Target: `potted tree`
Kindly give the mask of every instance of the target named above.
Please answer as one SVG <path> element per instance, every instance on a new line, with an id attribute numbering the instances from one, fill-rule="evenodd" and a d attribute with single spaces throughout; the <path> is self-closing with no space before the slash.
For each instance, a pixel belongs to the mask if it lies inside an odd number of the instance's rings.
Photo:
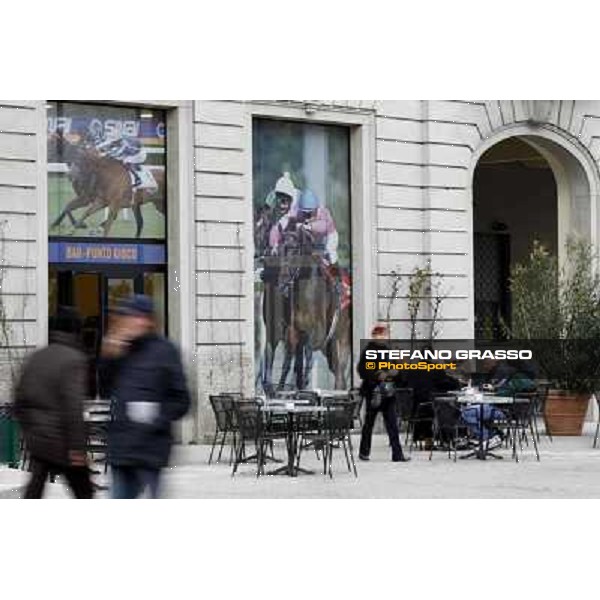
<path id="1" fill-rule="evenodd" d="M 581 435 L 583 425 L 590 397 L 598 388 L 600 369 L 600 276 L 598 272 L 598 258 L 589 243 L 571 238 L 567 243 L 566 259 L 563 264 L 540 243 L 535 242 L 528 260 L 516 266 L 511 275 L 512 322 L 509 330 L 513 340 L 520 340 L 532 349 L 534 360 L 551 385 L 545 404 L 545 416 L 547 427 L 552 435 Z"/>

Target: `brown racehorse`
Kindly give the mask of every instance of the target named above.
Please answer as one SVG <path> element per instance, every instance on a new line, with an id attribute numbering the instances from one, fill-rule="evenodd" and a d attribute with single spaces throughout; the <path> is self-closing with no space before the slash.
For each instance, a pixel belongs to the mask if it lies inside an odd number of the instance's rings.
<path id="1" fill-rule="evenodd" d="M 277 389 L 285 389 L 286 382 L 291 366 L 296 347 L 294 333 L 290 328 L 290 300 L 289 296 L 280 284 L 282 271 L 281 266 L 282 257 L 276 256 L 266 256 L 264 260 L 264 268 L 263 287 L 261 307 L 262 317 L 265 327 L 265 336 L 263 354 L 261 361 L 260 377 L 263 390 L 270 396 L 275 390 L 272 380 L 272 369 L 276 351 L 279 344 L 283 341 L 284 353 L 284 359 Z"/>
<path id="2" fill-rule="evenodd" d="M 136 222 L 136 239 L 141 236 L 143 225 L 141 205 L 147 202 L 152 202 L 158 211 L 165 215 L 164 188 L 164 174 L 157 178 L 158 190 L 152 193 L 147 190 L 137 190 L 134 195 L 129 173 L 126 167 L 118 160 L 114 158 L 101 156 L 95 149 L 82 144 L 73 144 L 59 134 L 51 134 L 48 139 L 49 145 L 55 143 L 58 154 L 69 166 L 69 175 L 75 195 L 52 224 L 52 227 L 58 227 L 65 217 L 69 218 L 75 228 L 86 228 L 85 220 L 93 214 L 105 208 L 109 208 L 108 218 L 101 225 L 105 238 L 122 208 L 132 208 Z M 72 211 L 85 207 L 85 210 L 77 220 L 73 216 Z"/>
<path id="3" fill-rule="evenodd" d="M 267 327 L 267 338 L 277 338 L 275 331 L 286 324 L 289 345 L 295 349 L 295 369 L 297 388 L 302 389 L 309 387 L 313 361 L 313 351 L 321 351 L 327 361 L 329 369 L 335 377 L 335 387 L 343 390 L 346 386 L 346 378 L 351 357 L 351 324 L 350 307 L 341 308 L 339 293 L 336 293 L 334 284 L 326 274 L 321 261 L 321 255 L 316 251 L 312 234 L 300 228 L 295 231 L 284 232 L 284 255 L 281 260 L 281 267 L 279 277 L 279 294 L 285 294 L 288 299 L 287 315 L 281 314 L 264 321 Z M 272 310 L 275 306 L 269 307 L 265 296 L 265 310 Z M 286 356 L 283 372 L 290 367 Z M 269 329 L 274 330 L 269 334 Z"/>
<path id="4" fill-rule="evenodd" d="M 290 308 L 289 297 L 282 291 L 279 279 L 281 274 L 282 257 L 270 255 L 269 235 L 272 228 L 285 213 L 264 205 L 256 211 L 254 233 L 255 264 L 262 266 L 262 285 L 255 292 L 255 317 L 256 321 L 255 354 L 259 367 L 256 382 L 261 384 L 263 390 L 270 395 L 277 390 L 287 389 L 287 380 L 297 348 L 297 339 L 289 322 Z M 277 388 L 273 387 L 272 372 L 275 353 L 280 343 L 283 343 L 283 360 Z M 260 328 L 259 319 L 264 322 L 264 338 Z"/>

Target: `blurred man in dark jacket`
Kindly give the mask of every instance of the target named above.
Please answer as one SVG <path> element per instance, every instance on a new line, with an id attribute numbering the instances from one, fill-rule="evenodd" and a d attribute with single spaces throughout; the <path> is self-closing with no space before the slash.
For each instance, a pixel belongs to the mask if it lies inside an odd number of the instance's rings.
<path id="1" fill-rule="evenodd" d="M 62 473 L 76 498 L 91 498 L 93 493 L 85 456 L 86 439 L 83 409 L 87 386 L 87 364 L 85 355 L 78 345 L 82 322 L 74 309 L 61 306 L 51 324 L 50 343 L 47 347 L 35 352 L 26 360 L 16 387 L 14 409 L 25 439 L 26 447 L 31 457 L 31 477 L 26 489 L 25 498 L 41 498 L 49 473 Z"/>
<path id="2" fill-rule="evenodd" d="M 173 344 L 156 333 L 152 302 L 147 296 L 138 295 L 121 302 L 113 313 L 111 326 L 103 343 L 100 376 L 103 393 L 108 393 L 113 401 L 112 418 L 108 438 L 108 457 L 112 470 L 113 481 L 112 496 L 118 499 L 137 498 L 147 487 L 153 499 L 158 497 L 160 470 L 168 465 L 172 441 L 171 424 L 185 415 L 190 405 L 190 398 L 179 353 Z"/>

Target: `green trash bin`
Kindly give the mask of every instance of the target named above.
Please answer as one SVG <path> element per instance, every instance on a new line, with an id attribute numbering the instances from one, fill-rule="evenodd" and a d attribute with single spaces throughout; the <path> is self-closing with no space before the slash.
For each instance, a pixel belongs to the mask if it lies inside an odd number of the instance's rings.
<path id="1" fill-rule="evenodd" d="M 9 407 L 5 405 L 0 405 L 0 465 L 5 464 L 12 468 L 18 468 L 19 464 L 19 432 L 17 424 L 10 415 Z"/>

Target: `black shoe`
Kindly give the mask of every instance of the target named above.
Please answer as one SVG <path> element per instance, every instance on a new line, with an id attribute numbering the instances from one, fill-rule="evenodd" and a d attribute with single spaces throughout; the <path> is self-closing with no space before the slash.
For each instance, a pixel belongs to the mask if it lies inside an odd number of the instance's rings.
<path id="1" fill-rule="evenodd" d="M 363 461 L 368 461 L 370 460 L 369 456 L 364 455 L 360 454 L 359 455 L 359 459 Z"/>
<path id="2" fill-rule="evenodd" d="M 403 456 L 399 458 L 394 458 L 393 457 L 392 462 L 409 462 L 411 459 L 411 457 L 407 457 Z"/>

